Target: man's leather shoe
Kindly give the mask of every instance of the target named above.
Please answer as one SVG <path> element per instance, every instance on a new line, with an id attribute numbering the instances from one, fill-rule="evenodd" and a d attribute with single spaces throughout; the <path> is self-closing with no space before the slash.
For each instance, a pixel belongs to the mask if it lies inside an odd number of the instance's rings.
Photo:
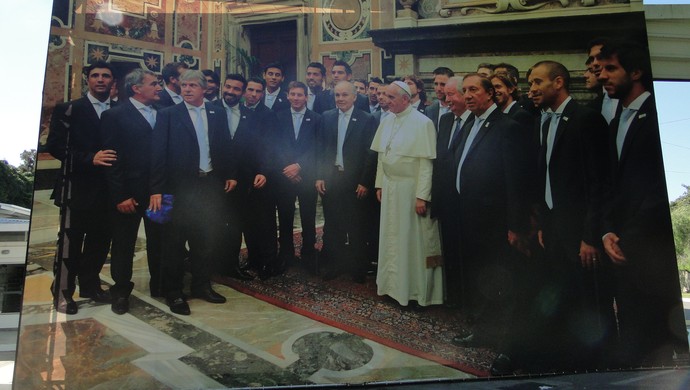
<path id="1" fill-rule="evenodd" d="M 181 315 L 190 315 L 191 313 L 188 303 L 181 297 L 173 299 L 167 298 L 166 302 L 173 313 Z"/>
<path id="2" fill-rule="evenodd" d="M 129 299 L 126 297 L 118 297 L 114 299 L 111 305 L 111 310 L 115 313 L 119 315 L 126 314 L 129 310 Z"/>
<path id="3" fill-rule="evenodd" d="M 255 277 L 246 271 L 238 267 L 234 270 L 229 273 L 228 276 L 235 279 L 246 281 L 253 280 L 254 278 Z"/>
<path id="4" fill-rule="evenodd" d="M 216 292 L 210 287 L 202 290 L 192 292 L 192 297 L 195 298 L 202 299 L 210 303 L 221 304 L 226 302 L 226 298 Z"/>
<path id="5" fill-rule="evenodd" d="M 80 291 L 80 297 L 84 298 L 88 298 L 98 303 L 111 303 L 112 299 L 109 291 L 99 288 L 96 289 L 88 292 L 84 292 Z"/>
<path id="6" fill-rule="evenodd" d="M 490 343 L 483 337 L 477 333 L 472 333 L 465 336 L 457 336 L 452 339 L 452 344 L 463 347 L 487 347 Z"/>
<path id="7" fill-rule="evenodd" d="M 513 363 L 509 356 L 504 354 L 499 354 L 494 360 L 490 368 L 490 376 L 500 376 L 513 375 L 515 370 Z"/>
<path id="8" fill-rule="evenodd" d="M 56 307 L 57 311 L 68 315 L 72 315 L 77 314 L 78 310 L 77 304 L 70 295 L 64 295 L 64 300 L 59 300 Z"/>
<path id="9" fill-rule="evenodd" d="M 268 266 L 263 266 L 259 269 L 258 273 L 259 279 L 262 281 L 264 281 L 270 278 L 273 274 L 271 270 Z"/>

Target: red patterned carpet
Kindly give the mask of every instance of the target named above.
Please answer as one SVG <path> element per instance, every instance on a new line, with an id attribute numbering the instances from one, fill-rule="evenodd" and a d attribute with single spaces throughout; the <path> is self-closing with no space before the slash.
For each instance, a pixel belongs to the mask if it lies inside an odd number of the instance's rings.
<path id="1" fill-rule="evenodd" d="M 439 306 L 435 306 L 414 310 L 402 307 L 390 298 L 377 296 L 374 276 L 369 276 L 365 284 L 353 283 L 347 275 L 326 282 L 297 265 L 290 268 L 285 274 L 261 282 L 258 278 L 247 282 L 225 277 L 218 277 L 215 281 L 272 304 L 407 353 L 479 376 L 487 376 L 490 365 L 496 354 L 486 349 L 456 347 L 450 342 L 453 337 L 467 330 L 465 323 L 456 311 Z"/>

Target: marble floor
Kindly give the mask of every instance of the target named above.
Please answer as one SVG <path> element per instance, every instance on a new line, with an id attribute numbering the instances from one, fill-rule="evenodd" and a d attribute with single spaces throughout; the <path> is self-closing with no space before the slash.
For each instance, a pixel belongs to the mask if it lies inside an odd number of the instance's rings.
<path id="1" fill-rule="evenodd" d="M 349 384 L 439 378 L 473 378 L 469 374 L 399 351 L 261 301 L 222 285 L 214 285 L 215 290 L 228 298 L 227 304 L 217 305 L 194 299 L 189 300 L 192 316 L 180 316 L 170 313 L 163 300 L 150 297 L 143 239 L 137 245 L 134 275 L 135 288 L 129 313 L 119 316 L 112 312 L 109 305 L 95 304 L 87 300 L 80 300 L 78 315 L 67 316 L 54 310 L 49 289 L 52 278 L 51 266 L 59 212 L 48 198 L 50 191 L 37 191 L 35 195 L 30 240 L 29 269 L 26 280 L 14 381 L 14 389 L 62 388 L 87 389 L 210 389 L 244 387 Z M 100 276 L 105 283 L 112 283 L 107 264 Z"/>

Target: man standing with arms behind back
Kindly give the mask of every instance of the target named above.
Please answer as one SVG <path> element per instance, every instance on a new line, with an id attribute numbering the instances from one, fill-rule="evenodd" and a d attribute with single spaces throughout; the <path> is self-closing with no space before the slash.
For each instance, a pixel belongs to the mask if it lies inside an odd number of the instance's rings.
<path id="1" fill-rule="evenodd" d="M 688 343 L 683 314 L 672 227 L 670 217 L 655 102 L 651 93 L 652 85 L 651 67 L 647 49 L 635 43 L 609 41 L 603 45 L 597 59 L 602 68 L 598 78 L 611 98 L 620 99 L 622 111 L 610 123 L 609 155 L 612 166 L 612 186 L 605 209 L 603 242 L 605 250 L 613 263 L 616 280 L 616 297 L 620 334 L 619 365 L 626 367 L 674 365 L 674 354 L 680 354 L 687 359 Z"/>
<path id="2" fill-rule="evenodd" d="M 66 179 L 55 188 L 55 203 L 61 207 L 65 221 L 62 245 L 67 245 L 67 256 L 62 259 L 67 271 L 67 285 L 63 285 L 61 280 L 56 280 L 54 294 L 61 298 L 57 301 L 57 310 L 69 314 L 77 314 L 78 308 L 72 297 L 75 290 L 77 275 L 79 280 L 80 297 L 90 298 L 97 302 L 110 303 L 110 295 L 102 289 L 99 275 L 110 248 L 111 236 L 107 204 L 107 188 L 103 168 L 111 165 L 118 158 L 115 151 L 102 148 L 102 142 L 99 131 L 101 114 L 110 108 L 111 103 L 109 95 L 114 79 L 110 64 L 100 61 L 85 68 L 84 73 L 87 79 L 88 92 L 86 96 L 56 107 L 52 117 L 50 131 L 47 142 L 47 149 L 52 156 L 62 161 L 62 169 Z"/>

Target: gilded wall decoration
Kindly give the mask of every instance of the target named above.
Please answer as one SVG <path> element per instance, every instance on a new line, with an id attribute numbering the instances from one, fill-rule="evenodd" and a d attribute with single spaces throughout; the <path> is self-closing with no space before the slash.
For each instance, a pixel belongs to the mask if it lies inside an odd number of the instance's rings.
<path id="1" fill-rule="evenodd" d="M 331 69 L 335 61 L 340 60 L 344 61 L 349 64 L 352 69 L 353 74 L 352 79 L 368 79 L 371 74 L 371 51 L 334 51 L 327 54 L 322 54 L 321 61 L 328 70 Z M 327 84 L 331 84 L 330 73 L 328 73 L 328 77 Z"/>
<path id="2" fill-rule="evenodd" d="M 177 0 L 176 4 L 174 36 L 174 46 L 181 47 L 186 47 L 195 50 L 200 50 L 201 28 L 201 1 L 195 0 Z M 187 44 L 192 46 L 183 46 L 183 44 Z"/>
<path id="3" fill-rule="evenodd" d="M 323 3 L 321 41 L 325 43 L 369 39 L 368 31 L 371 29 L 371 7 L 370 0 L 324 0 Z"/>
<path id="4" fill-rule="evenodd" d="M 156 72 L 162 71 L 163 52 L 148 50 L 124 45 L 108 44 L 87 41 L 85 44 L 84 59 L 84 65 L 89 64 L 100 60 L 109 62 L 114 61 L 118 61 L 135 62 L 140 64 L 141 68 Z"/>
<path id="5" fill-rule="evenodd" d="M 74 12 L 73 8 L 74 2 L 71 0 L 53 0 L 53 5 L 51 21 L 51 26 L 58 27 L 67 28 L 71 28 L 73 22 Z"/>
<path id="6" fill-rule="evenodd" d="M 87 0 L 85 10 L 85 30 L 113 36 L 133 39 L 143 41 L 163 44 L 165 35 L 165 5 L 166 0 Z"/>
<path id="7" fill-rule="evenodd" d="M 173 62 L 183 62 L 187 64 L 189 68 L 190 69 L 199 70 L 200 68 L 200 58 L 195 56 L 189 55 L 179 54 L 175 54 L 173 57 Z"/>

